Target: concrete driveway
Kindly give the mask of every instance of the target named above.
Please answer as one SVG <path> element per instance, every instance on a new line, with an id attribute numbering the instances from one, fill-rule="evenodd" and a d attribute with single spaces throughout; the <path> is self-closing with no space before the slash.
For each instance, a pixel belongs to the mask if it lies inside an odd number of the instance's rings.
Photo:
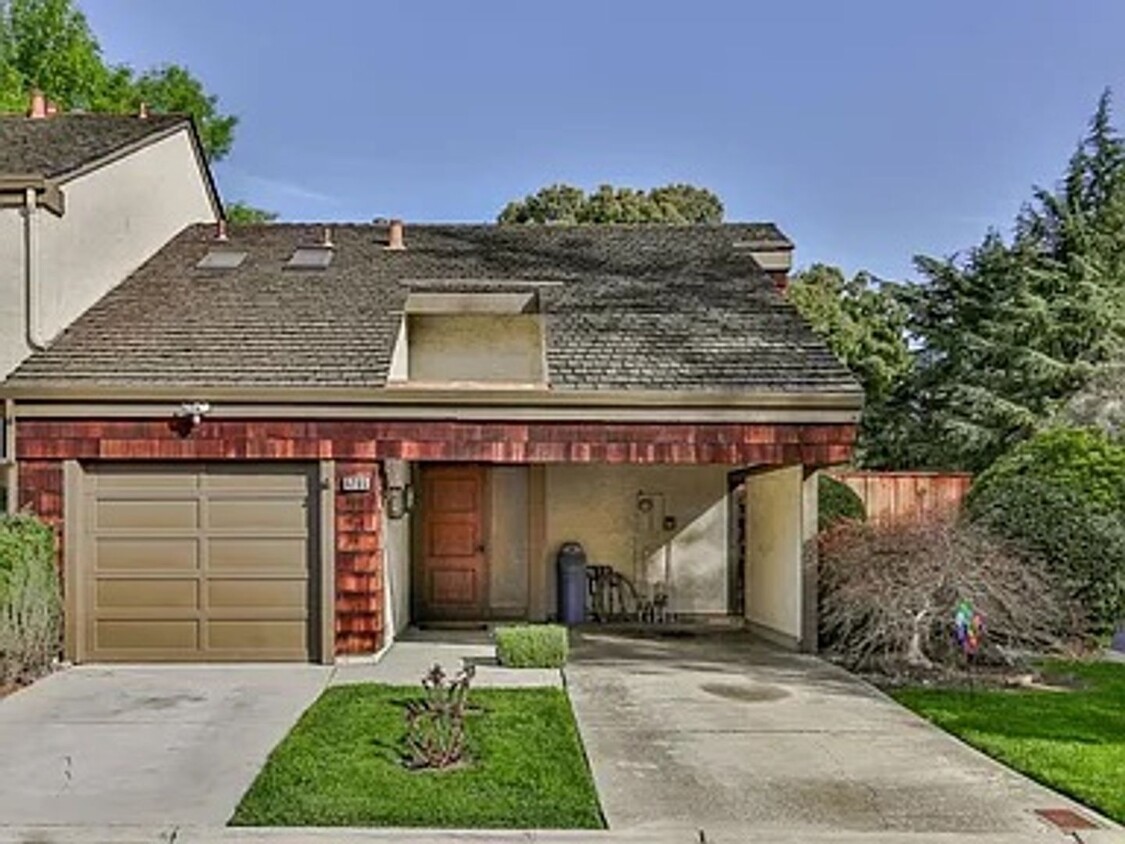
<path id="1" fill-rule="evenodd" d="M 0 825 L 224 825 L 271 750 L 324 687 L 332 669 L 309 665 L 244 665 L 226 666 L 79 667 L 58 673 L 0 701 Z"/>
<path id="2" fill-rule="evenodd" d="M 634 638 L 608 633 L 581 633 L 565 677 L 610 829 L 702 828 L 711 840 L 770 840 L 770 835 L 873 834 L 905 842 L 937 833 L 993 841 L 1075 841 L 1036 816 L 1035 809 L 1069 808 L 1091 817 L 1089 811 L 987 759 L 845 673 L 815 658 L 788 653 L 737 634 L 676 638 Z"/>

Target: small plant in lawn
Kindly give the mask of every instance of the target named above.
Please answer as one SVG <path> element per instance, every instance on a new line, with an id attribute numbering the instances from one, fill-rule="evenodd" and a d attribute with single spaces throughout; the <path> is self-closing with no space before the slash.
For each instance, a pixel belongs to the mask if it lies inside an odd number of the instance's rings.
<path id="1" fill-rule="evenodd" d="M 569 651 L 568 631 L 564 626 L 542 624 L 540 625 L 519 625 L 497 628 L 494 634 L 497 650 L 497 658 L 502 666 L 517 668 L 560 668 L 565 665 Z"/>
<path id="2" fill-rule="evenodd" d="M 474 666 L 467 666 L 449 680 L 440 665 L 435 664 L 422 680 L 423 699 L 407 702 L 406 712 L 405 765 L 412 769 L 443 769 L 457 764 L 465 759 L 467 743 L 465 724 L 470 684 L 475 672 Z"/>

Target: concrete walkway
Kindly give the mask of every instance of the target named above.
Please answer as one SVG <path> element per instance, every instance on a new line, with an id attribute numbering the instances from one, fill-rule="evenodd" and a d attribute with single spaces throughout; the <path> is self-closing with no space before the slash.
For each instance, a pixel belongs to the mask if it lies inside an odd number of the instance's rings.
<path id="1" fill-rule="evenodd" d="M 704 829 L 708 840 L 787 840 L 783 834 L 809 837 L 855 835 L 857 840 L 929 841 L 942 834 L 967 840 L 1075 841 L 1036 817 L 1035 809 L 1067 807 L 1091 818 L 1091 812 L 987 759 L 840 670 L 814 658 L 788 653 L 736 634 L 690 638 L 633 638 L 602 632 L 582 633 L 565 676 L 609 826 L 624 830 Z"/>
<path id="2" fill-rule="evenodd" d="M 475 665 L 474 688 L 511 688 L 562 685 L 561 672 L 553 669 L 510 669 L 498 665 L 490 634 L 485 631 L 427 631 L 410 629 L 397 639 L 378 661 L 344 662 L 337 666 L 332 679 L 333 684 L 372 682 L 394 685 L 416 686 L 435 663 L 441 665 L 447 675 L 452 676 L 466 664 Z"/>
<path id="3" fill-rule="evenodd" d="M 267 666 L 242 664 L 235 666 L 76 667 L 50 676 L 0 702 L 0 825 L 224 825 L 273 748 L 326 685 L 332 668 L 304 665 Z"/>

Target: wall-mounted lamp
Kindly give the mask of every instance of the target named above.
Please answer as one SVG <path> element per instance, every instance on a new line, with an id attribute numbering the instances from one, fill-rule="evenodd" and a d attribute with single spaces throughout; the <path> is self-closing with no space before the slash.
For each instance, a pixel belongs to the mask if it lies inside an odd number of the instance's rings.
<path id="1" fill-rule="evenodd" d="M 384 498 L 384 505 L 386 514 L 389 519 L 400 519 L 412 511 L 414 503 L 414 488 L 412 484 L 407 483 L 402 485 L 389 484 L 385 489 Z"/>
<path id="2" fill-rule="evenodd" d="M 202 418 L 211 411 L 211 403 L 200 401 L 184 402 L 174 414 L 173 423 L 173 429 L 181 436 L 186 437 L 197 427 L 201 424 Z"/>

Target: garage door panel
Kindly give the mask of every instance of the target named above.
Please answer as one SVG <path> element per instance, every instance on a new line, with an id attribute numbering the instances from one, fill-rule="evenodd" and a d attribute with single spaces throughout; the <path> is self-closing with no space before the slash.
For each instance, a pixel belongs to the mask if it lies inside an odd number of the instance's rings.
<path id="1" fill-rule="evenodd" d="M 148 531 L 167 529 L 191 530 L 199 527 L 199 502 L 195 500 L 131 500 L 102 499 L 95 503 L 95 528 L 99 530 L 125 530 Z"/>
<path id="2" fill-rule="evenodd" d="M 155 491 L 177 490 L 190 491 L 195 490 L 199 484 L 198 476 L 192 472 L 172 471 L 165 469 L 145 469 L 133 466 L 125 467 L 108 467 L 100 467 L 96 475 L 92 476 L 94 489 L 105 492 L 120 491 L 150 490 Z"/>
<path id="3" fill-rule="evenodd" d="M 145 579 L 124 578 L 120 579 L 99 579 L 96 585 L 95 608 L 100 611 L 130 609 L 154 609 L 158 610 L 177 609 L 197 610 L 199 606 L 199 581 L 195 579 Z"/>
<path id="4" fill-rule="evenodd" d="M 249 579 L 231 580 L 211 578 L 207 583 L 208 607 L 213 610 L 237 608 L 242 609 L 269 610 L 303 614 L 307 606 L 308 580 Z"/>
<path id="5" fill-rule="evenodd" d="M 181 651 L 187 659 L 200 648 L 200 622 L 196 620 L 140 619 L 97 621 L 94 626 L 94 643 L 96 650 L 138 653 L 148 650 Z"/>
<path id="6" fill-rule="evenodd" d="M 226 537 L 208 539 L 209 568 L 215 572 L 248 571 L 307 572 L 308 542 L 303 538 L 255 538 Z"/>
<path id="7" fill-rule="evenodd" d="M 210 502 L 208 510 L 208 527 L 215 529 L 234 529 L 240 532 L 270 530 L 278 530 L 299 531 L 307 522 L 305 501 L 301 499 L 264 499 L 233 498 L 215 502 Z"/>
<path id="8" fill-rule="evenodd" d="M 208 627 L 208 647 L 215 651 L 267 651 L 304 652 L 307 626 L 302 620 L 279 620 L 273 621 L 251 620 L 231 620 L 229 621 L 212 621 Z"/>
<path id="9" fill-rule="evenodd" d="M 311 472 L 302 466 L 261 465 L 229 467 L 184 464 L 173 467 L 94 467 L 87 472 L 82 562 L 86 642 L 78 656 L 88 660 L 206 661 L 211 660 L 308 660 L 312 631 L 310 560 L 315 554 Z"/>
<path id="10" fill-rule="evenodd" d="M 98 573 L 145 571 L 150 572 L 157 571 L 178 572 L 198 569 L 198 540 L 194 538 L 171 539 L 121 538 L 98 538 L 93 541 L 93 565 Z"/>
<path id="11" fill-rule="evenodd" d="M 264 474 L 250 470 L 244 471 L 233 471 L 211 472 L 204 474 L 201 479 L 203 488 L 218 494 L 227 491 L 243 492 L 249 490 L 264 493 L 268 492 L 291 493 L 297 496 L 305 496 L 308 486 L 308 477 L 303 474 Z"/>

